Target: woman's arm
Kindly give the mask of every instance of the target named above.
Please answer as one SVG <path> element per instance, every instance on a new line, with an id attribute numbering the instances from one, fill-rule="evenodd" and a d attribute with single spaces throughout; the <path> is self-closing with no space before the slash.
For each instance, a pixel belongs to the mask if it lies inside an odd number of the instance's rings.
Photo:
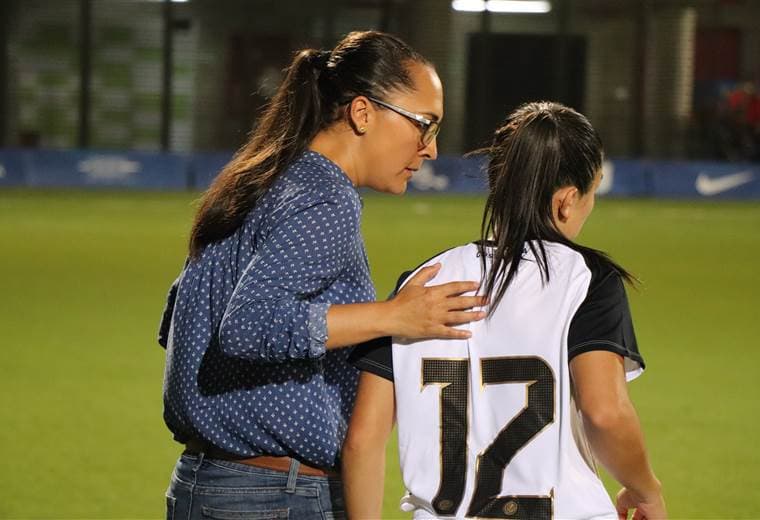
<path id="1" fill-rule="evenodd" d="M 411 338 L 430 337 L 466 337 L 466 333 L 450 326 L 482 318 L 482 314 L 460 312 L 483 302 L 479 298 L 457 296 L 464 292 L 476 290 L 478 283 L 451 283 L 435 287 L 423 287 L 432 278 L 440 267 L 423 268 L 395 298 L 387 302 L 336 305 L 312 302 L 313 297 L 328 289 L 346 268 L 346 262 L 355 250 L 359 231 L 359 214 L 350 200 L 326 201 L 309 192 L 287 205 L 288 212 L 259 245 L 255 254 L 239 280 L 220 324 L 218 336 L 221 351 L 228 356 L 264 362 L 280 362 L 292 359 L 316 358 L 324 355 L 326 348 L 339 348 L 383 336 L 393 335 Z"/>
<path id="2" fill-rule="evenodd" d="M 327 314 L 327 324 L 328 336 L 326 344 L 328 349 L 339 348 L 360 343 L 383 336 L 396 336 L 410 339 L 425 338 L 467 338 L 471 335 L 469 331 L 456 329 L 452 326 L 482 319 L 486 313 L 479 311 L 464 311 L 473 307 L 485 305 L 486 300 L 482 297 L 465 297 L 460 294 L 477 290 L 479 282 L 455 282 L 429 287 L 424 287 L 440 270 L 440 263 L 422 269 L 412 277 L 393 299 L 383 302 L 331 306 Z"/>
<path id="3" fill-rule="evenodd" d="M 628 395 L 622 356 L 608 351 L 591 351 L 577 355 L 571 360 L 570 367 L 575 399 L 583 417 L 583 423 L 593 454 L 618 482 L 624 486 L 617 498 L 618 517 L 625 519 L 629 509 L 637 509 L 637 518 L 658 519 L 667 517 L 661 486 L 650 465 L 638 417 Z"/>
<path id="4" fill-rule="evenodd" d="M 370 519 L 377 519 L 381 517 L 385 471 L 386 444 L 393 426 L 395 412 L 394 389 L 392 382 L 368 372 L 362 372 L 360 379 L 355 407 L 351 418 L 347 435 L 342 451 L 342 474 L 347 515 L 351 520 Z"/>

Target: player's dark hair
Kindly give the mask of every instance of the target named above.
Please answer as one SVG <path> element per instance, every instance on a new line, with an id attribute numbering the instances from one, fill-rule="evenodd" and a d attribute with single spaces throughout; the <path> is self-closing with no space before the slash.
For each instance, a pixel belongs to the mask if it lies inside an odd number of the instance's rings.
<path id="1" fill-rule="evenodd" d="M 574 110 L 558 103 L 548 102 L 533 102 L 521 106 L 509 115 L 504 125 L 496 130 L 491 147 L 484 150 L 490 157 L 487 169 L 489 190 L 481 227 L 480 254 L 484 276 L 485 292 L 491 300 L 491 309 L 495 308 L 517 273 L 525 248 L 529 248 L 537 261 L 543 282 L 548 282 L 550 277 L 548 258 L 543 241 L 560 243 L 582 253 L 589 261 L 610 265 L 629 283 L 634 281 L 632 275 L 600 251 L 577 244 L 567 238 L 556 228 L 552 216 L 552 201 L 554 193 L 562 187 L 575 186 L 582 195 L 588 193 L 603 163 L 603 148 L 598 134 L 586 118 Z M 489 243 L 494 246 L 492 265 L 487 272 L 487 258 Z"/>
<path id="2" fill-rule="evenodd" d="M 397 37 L 377 31 L 351 32 L 331 51 L 303 50 L 298 52 L 285 72 L 285 78 L 246 142 L 223 169 L 203 196 L 192 228 L 189 247 L 191 257 L 197 257 L 206 245 L 231 235 L 242 223 L 247 214 L 285 168 L 303 152 L 316 134 L 347 115 L 348 104 L 359 94 L 381 99 L 391 92 L 412 90 L 414 86 L 409 71 L 409 64 L 415 62 L 430 65 L 428 61 Z"/>

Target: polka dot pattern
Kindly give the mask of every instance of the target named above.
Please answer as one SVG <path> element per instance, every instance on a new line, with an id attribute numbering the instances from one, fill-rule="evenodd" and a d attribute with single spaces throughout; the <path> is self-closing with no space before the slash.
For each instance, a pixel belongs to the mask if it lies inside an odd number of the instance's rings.
<path id="1" fill-rule="evenodd" d="M 294 455 L 306 462 L 324 467 L 335 466 L 355 397 L 358 371 L 346 362 L 351 349 L 326 351 L 326 315 L 329 305 L 373 301 L 375 294 L 360 228 L 361 199 L 345 174 L 333 162 L 309 150 L 282 174 L 233 235 L 206 247 L 198 259 L 188 262 L 174 285 L 163 329 L 168 329 L 166 366 L 164 382 L 164 419 L 178 442 L 197 437 L 239 456 L 270 455 Z"/>

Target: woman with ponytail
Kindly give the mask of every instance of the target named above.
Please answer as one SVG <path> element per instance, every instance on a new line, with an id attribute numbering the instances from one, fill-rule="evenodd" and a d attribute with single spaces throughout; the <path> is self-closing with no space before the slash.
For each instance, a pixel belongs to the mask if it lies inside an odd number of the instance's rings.
<path id="1" fill-rule="evenodd" d="M 478 282 L 460 282 L 424 287 L 441 266 L 424 269 L 388 302 L 377 302 L 360 231 L 361 202 L 356 188 L 363 187 L 399 195 L 422 162 L 437 157 L 436 137 L 443 114 L 442 86 L 432 65 L 398 38 L 378 32 L 349 33 L 332 51 L 301 50 L 295 57 L 281 86 L 248 141 L 225 167 L 203 197 L 192 228 L 187 263 L 170 292 L 158 341 L 167 349 L 164 388 L 164 420 L 176 439 L 186 447 L 174 470 L 167 495 L 168 517 L 183 518 L 332 518 L 343 510 L 338 457 L 356 392 L 358 371 L 347 362 L 348 346 L 387 335 L 411 338 L 434 337 L 465 337 L 469 334 L 453 327 L 485 316 L 468 310 L 483 303 L 481 298 L 460 295 L 477 287 Z"/>
<path id="2" fill-rule="evenodd" d="M 660 484 L 650 467 L 637 414 L 628 396 L 625 382 L 638 376 L 645 368 L 635 337 L 623 281 L 632 282 L 632 276 L 602 252 L 574 243 L 594 205 L 594 195 L 602 176 L 602 143 L 584 116 L 557 103 L 541 102 L 520 106 L 495 133 L 487 169 L 490 192 L 485 207 L 480 240 L 439 254 L 421 268 L 437 262 L 444 265 L 434 280 L 439 283 L 453 278 L 483 278 L 482 293 L 490 298 L 487 319 L 461 327 L 473 334 L 467 339 L 408 341 L 389 337 L 354 351 L 352 360 L 363 372 L 342 456 L 347 507 L 351 519 L 378 518 L 381 509 L 385 442 L 397 417 L 402 474 L 408 494 L 401 500 L 402 509 L 415 512 L 415 518 L 432 518 L 609 519 L 626 518 L 630 509 L 638 509 L 633 518 L 659 519 L 667 516 Z M 597 460 L 624 486 L 613 505 L 596 473 Z M 404 274 L 398 284 L 403 287 L 417 276 L 412 272 Z"/>

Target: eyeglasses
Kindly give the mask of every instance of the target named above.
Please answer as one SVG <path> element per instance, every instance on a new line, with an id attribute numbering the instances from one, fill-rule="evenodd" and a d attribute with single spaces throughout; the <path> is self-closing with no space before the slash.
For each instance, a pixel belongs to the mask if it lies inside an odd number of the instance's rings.
<path id="1" fill-rule="evenodd" d="M 391 110 L 417 123 L 422 131 L 420 140 L 421 148 L 427 147 L 435 138 L 438 134 L 440 129 L 440 123 L 436 121 L 427 118 L 421 115 L 411 112 L 392 104 L 367 96 L 367 98 L 373 102 Z"/>

